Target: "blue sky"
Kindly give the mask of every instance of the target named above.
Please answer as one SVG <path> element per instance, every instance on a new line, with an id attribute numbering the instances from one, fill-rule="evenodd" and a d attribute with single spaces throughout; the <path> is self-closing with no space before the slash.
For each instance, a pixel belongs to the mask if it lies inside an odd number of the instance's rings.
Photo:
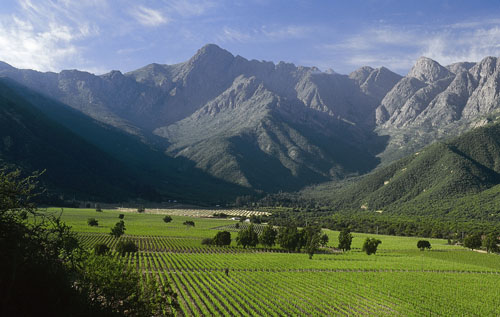
<path id="1" fill-rule="evenodd" d="M 79 69 L 101 74 L 115 69 L 127 72 L 151 63 L 173 64 L 187 60 L 204 44 L 214 43 L 234 54 L 250 59 L 293 62 L 297 65 L 316 66 L 323 70 L 330 68 L 340 73 L 347 74 L 361 66 L 384 66 L 404 75 L 419 56 L 427 56 L 445 65 L 460 61 L 480 61 L 484 56 L 500 56 L 500 1 L 381 0 L 363 1 L 320 0 L 316 1 L 246 0 L 192 0 L 188 1 L 172 0 L 0 0 L 0 59 L 18 68 L 29 68 L 45 71 L 59 71 L 63 69 Z"/>

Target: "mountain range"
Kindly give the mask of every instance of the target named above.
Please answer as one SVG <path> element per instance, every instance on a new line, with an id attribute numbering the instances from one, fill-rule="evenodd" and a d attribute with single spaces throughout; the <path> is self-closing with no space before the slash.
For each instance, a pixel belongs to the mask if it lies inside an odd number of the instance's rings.
<path id="1" fill-rule="evenodd" d="M 68 70 L 57 73 L 18 69 L 0 62 L 0 77 L 6 78 L 1 82 L 14 91 L 19 99 L 35 108 L 47 118 L 126 166 L 138 182 L 170 197 L 198 197 L 200 201 L 231 199 L 239 195 L 298 190 L 308 185 L 363 175 L 380 166 L 385 166 L 436 141 L 452 137 L 492 121 L 500 107 L 498 78 L 500 73 L 497 58 L 488 57 L 477 63 L 457 63 L 445 67 L 428 58 L 421 57 L 406 76 L 401 76 L 384 67 L 379 68 L 363 67 L 348 75 L 290 64 L 251 60 L 236 56 L 212 43 L 203 47 L 188 61 L 173 65 L 152 64 L 125 74 L 115 71 L 99 76 L 76 70 Z M 2 160 L 14 162 L 2 154 Z"/>

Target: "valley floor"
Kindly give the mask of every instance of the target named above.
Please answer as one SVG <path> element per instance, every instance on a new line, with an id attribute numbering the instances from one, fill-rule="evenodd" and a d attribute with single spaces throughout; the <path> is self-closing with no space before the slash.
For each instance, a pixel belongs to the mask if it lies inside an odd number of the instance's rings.
<path id="1" fill-rule="evenodd" d="M 220 228 L 234 229 L 235 221 L 231 220 L 172 216 L 173 221 L 169 223 L 162 222 L 163 215 L 130 213 L 125 213 L 126 234 L 119 239 L 133 239 L 139 247 L 139 252 L 121 258 L 142 271 L 144 279 L 157 279 L 165 283 L 169 283 L 178 294 L 181 308 L 178 314 L 189 316 L 226 315 L 230 316 L 337 315 L 402 315 L 407 316 L 440 315 L 452 316 L 463 315 L 500 316 L 500 256 L 472 252 L 457 246 L 447 245 L 446 240 L 428 239 L 432 245 L 432 251 L 420 251 L 416 248 L 417 238 L 386 236 L 377 236 L 382 242 L 376 255 L 368 256 L 360 250 L 364 238 L 376 236 L 354 232 L 353 250 L 344 253 L 332 252 L 330 248 L 310 259 L 303 253 L 288 253 L 278 249 L 250 248 L 244 249 L 235 245 L 236 232 L 232 232 L 233 244 L 228 247 L 203 246 L 200 241 L 206 237 L 213 237 Z M 108 234 L 111 228 L 118 220 L 119 210 L 106 210 L 99 212 L 93 210 L 65 209 L 61 218 L 74 228 L 84 245 L 90 247 L 99 242 L 104 242 L 112 247 L 119 241 Z M 323 230 L 329 235 L 331 248 L 337 244 L 338 232 Z M 92 216 L 99 221 L 99 227 L 89 227 L 86 222 Z M 195 227 L 187 227 L 182 224 L 187 219 L 195 221 Z"/>

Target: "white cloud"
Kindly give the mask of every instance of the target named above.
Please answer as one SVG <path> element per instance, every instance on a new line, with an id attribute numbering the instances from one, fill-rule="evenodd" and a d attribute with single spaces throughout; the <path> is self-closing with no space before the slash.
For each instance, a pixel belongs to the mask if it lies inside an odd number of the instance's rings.
<path id="1" fill-rule="evenodd" d="M 433 59 L 445 66 L 456 62 L 465 61 L 476 62 L 489 55 L 496 56 L 500 55 L 500 21 L 494 20 L 489 20 L 484 22 L 471 21 L 458 24 L 438 26 L 416 26 L 404 28 L 393 26 L 384 26 L 366 30 L 339 43 L 319 45 L 316 49 L 326 51 L 331 55 L 338 56 L 345 63 L 357 67 L 365 65 L 376 66 L 385 66 L 395 71 L 404 72 L 411 68 L 418 57 L 425 56 Z"/>
<path id="2" fill-rule="evenodd" d="M 57 71 L 66 65 L 74 65 L 74 61 L 82 62 L 81 49 L 78 45 L 78 41 L 88 37 L 99 35 L 99 28 L 83 19 L 81 14 L 82 9 L 92 5 L 91 1 L 86 2 L 69 0 L 59 1 L 48 0 L 44 1 L 19 0 L 19 9 L 17 13 L 9 16 L 5 15 L 0 16 L 0 59 L 16 67 L 34 69 L 44 71 Z M 102 6 L 104 1 L 98 3 L 98 6 Z"/>
<path id="3" fill-rule="evenodd" d="M 138 6 L 130 11 L 130 14 L 140 23 L 144 25 L 153 27 L 161 25 L 169 22 L 167 18 L 158 10 L 156 10 L 142 6 Z"/>

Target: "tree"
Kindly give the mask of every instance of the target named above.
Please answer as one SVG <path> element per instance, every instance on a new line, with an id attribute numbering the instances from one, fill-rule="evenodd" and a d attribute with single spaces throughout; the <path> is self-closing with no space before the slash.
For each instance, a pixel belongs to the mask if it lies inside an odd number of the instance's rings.
<path id="1" fill-rule="evenodd" d="M 480 248 L 482 244 L 481 235 L 478 233 L 473 233 L 475 234 L 468 235 L 464 240 L 463 245 L 468 248 L 472 250 Z"/>
<path id="2" fill-rule="evenodd" d="M 213 244 L 219 246 L 227 246 L 231 244 L 231 236 L 230 232 L 226 231 L 219 231 L 212 240 Z"/>
<path id="3" fill-rule="evenodd" d="M 338 241 L 339 239 L 339 243 L 338 248 L 342 250 L 343 251 L 349 251 L 351 248 L 352 241 L 353 237 L 351 233 L 349 228 L 344 228 L 339 234 Z"/>
<path id="4" fill-rule="evenodd" d="M 300 242 L 301 236 L 296 226 L 286 226 L 284 227 L 280 227 L 278 231 L 277 239 L 277 243 L 281 246 L 280 247 L 289 251 L 293 251 L 299 246 Z"/>
<path id="5" fill-rule="evenodd" d="M 424 249 L 429 249 L 429 250 L 431 249 L 431 245 L 429 241 L 425 240 L 419 240 L 417 243 L 417 247 L 422 251 L 426 250 Z"/>
<path id="6" fill-rule="evenodd" d="M 366 252 L 367 255 L 376 254 L 377 249 L 379 244 L 383 243 L 379 240 L 375 238 L 366 238 L 366 239 L 362 247 L 362 250 Z"/>
<path id="7" fill-rule="evenodd" d="M 124 240 L 117 242 L 116 250 L 119 254 L 123 256 L 127 253 L 133 253 L 138 251 L 138 249 L 137 245 L 131 240 L 122 241 Z"/>
<path id="8" fill-rule="evenodd" d="M 243 229 L 238 232 L 238 235 L 236 239 L 238 245 L 242 245 L 245 249 L 248 245 L 249 246 L 255 247 L 258 243 L 258 234 L 255 232 L 253 223 L 245 229 Z"/>
<path id="9" fill-rule="evenodd" d="M 100 204 L 95 204 L 95 208 L 96 212 L 102 212 L 102 208 L 101 208 Z"/>
<path id="10" fill-rule="evenodd" d="M 138 207 L 137 212 L 140 213 L 144 213 L 145 212 L 145 208 L 143 206 L 139 206 L 141 207 Z"/>
<path id="11" fill-rule="evenodd" d="M 315 252 L 319 249 L 320 241 L 320 232 L 316 232 L 312 234 L 307 236 L 307 241 L 305 245 L 305 249 L 308 255 L 309 255 L 309 259 L 313 259 L 312 258 Z"/>
<path id="12" fill-rule="evenodd" d="M 94 218 L 88 218 L 87 222 L 89 226 L 98 226 L 98 220 L 97 220 Z"/>
<path id="13" fill-rule="evenodd" d="M 34 198 L 38 196 L 36 180 L 39 174 L 35 174 L 23 179 L 20 171 L 8 172 L 0 169 L 0 316 L 36 316 L 71 315 L 74 310 L 80 308 L 85 309 L 85 299 L 78 296 L 77 291 L 73 287 L 73 276 L 75 265 L 83 251 L 79 246 L 78 241 L 69 229 L 58 217 L 38 212 L 33 202 Z"/>
<path id="14" fill-rule="evenodd" d="M 120 219 L 124 219 L 124 214 L 119 214 L 118 218 Z"/>
<path id="15" fill-rule="evenodd" d="M 123 235 L 125 230 L 125 225 L 123 220 L 118 221 L 115 225 L 111 230 L 110 234 L 116 238 L 118 238 Z"/>
<path id="16" fill-rule="evenodd" d="M 166 223 L 168 223 L 172 221 L 172 217 L 168 215 L 167 215 L 163 217 L 163 221 Z"/>
<path id="17" fill-rule="evenodd" d="M 269 248 L 275 245 L 276 240 L 277 232 L 271 225 L 267 225 L 263 230 L 259 238 L 259 242 L 264 246 Z"/>
<path id="18" fill-rule="evenodd" d="M 187 227 L 194 227 L 195 225 L 194 221 L 186 221 L 182 223 L 184 224 L 182 225 L 185 225 Z"/>
<path id="19" fill-rule="evenodd" d="M 500 242 L 498 238 L 499 235 L 497 233 L 493 232 L 486 236 L 483 243 L 488 253 L 492 253 L 490 252 L 496 253 L 500 251 L 500 249 L 498 246 L 498 245 Z"/>
<path id="20" fill-rule="evenodd" d="M 320 244 L 322 247 L 326 247 L 328 245 L 329 239 L 329 237 L 325 232 L 322 236 L 321 234 L 320 240 Z"/>

